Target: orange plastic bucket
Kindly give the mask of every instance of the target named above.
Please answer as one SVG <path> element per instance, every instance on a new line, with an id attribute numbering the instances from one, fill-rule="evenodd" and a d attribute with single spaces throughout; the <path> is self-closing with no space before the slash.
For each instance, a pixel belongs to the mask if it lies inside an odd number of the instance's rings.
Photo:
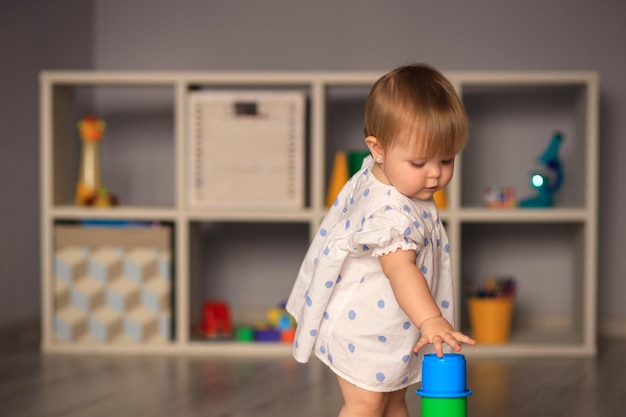
<path id="1" fill-rule="evenodd" d="M 500 344 L 508 342 L 510 336 L 514 302 L 512 297 L 489 297 L 481 298 L 473 297 L 468 299 L 468 303 L 470 323 L 473 338 L 479 343 L 494 344 Z"/>

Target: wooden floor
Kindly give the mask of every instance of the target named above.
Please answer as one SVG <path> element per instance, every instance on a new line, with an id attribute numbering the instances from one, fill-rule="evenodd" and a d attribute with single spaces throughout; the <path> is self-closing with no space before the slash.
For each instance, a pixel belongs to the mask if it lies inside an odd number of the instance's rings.
<path id="1" fill-rule="evenodd" d="M 336 416 L 341 403 L 334 376 L 314 360 L 308 365 L 301 365 L 288 358 L 274 359 L 260 358 L 256 359 L 144 356 L 75 356 L 41 355 L 36 348 L 23 346 L 18 349 L 0 348 L 0 417 L 125 417 L 245 417 L 313 417 Z M 626 415 L 626 339 L 600 342 L 600 353 L 597 359 L 501 359 L 467 358 L 468 387 L 475 392 L 468 398 L 468 417 L 622 417 Z M 412 416 L 420 416 L 420 399 L 410 389 L 408 401 Z"/>

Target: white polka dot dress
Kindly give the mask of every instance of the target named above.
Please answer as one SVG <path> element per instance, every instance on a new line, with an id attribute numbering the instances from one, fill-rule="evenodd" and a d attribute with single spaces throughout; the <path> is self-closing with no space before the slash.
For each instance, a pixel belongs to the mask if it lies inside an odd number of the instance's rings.
<path id="1" fill-rule="evenodd" d="M 415 355 L 412 350 L 421 334 L 399 306 L 379 263 L 378 256 L 397 250 L 416 250 L 417 262 L 444 317 L 452 323 L 454 319 L 452 278 L 447 237 L 433 201 L 412 200 L 397 192 L 393 187 L 381 183 L 371 174 L 372 159 L 367 157 L 361 170 L 345 185 L 314 238 L 303 262 L 287 304 L 287 309 L 298 322 L 294 344 L 294 358 L 300 362 L 307 362 L 312 352 L 342 378 L 364 389 L 380 392 L 394 391 L 421 381 L 421 355 L 433 351 L 431 346 Z"/>

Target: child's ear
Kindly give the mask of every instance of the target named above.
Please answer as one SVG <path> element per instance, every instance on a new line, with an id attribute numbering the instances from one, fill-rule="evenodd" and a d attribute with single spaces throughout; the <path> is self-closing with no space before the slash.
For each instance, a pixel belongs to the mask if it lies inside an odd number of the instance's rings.
<path id="1" fill-rule="evenodd" d="M 373 136 L 368 136 L 365 138 L 365 142 L 373 158 L 377 161 L 384 156 L 384 152 L 383 148 L 381 144 L 377 138 Z"/>

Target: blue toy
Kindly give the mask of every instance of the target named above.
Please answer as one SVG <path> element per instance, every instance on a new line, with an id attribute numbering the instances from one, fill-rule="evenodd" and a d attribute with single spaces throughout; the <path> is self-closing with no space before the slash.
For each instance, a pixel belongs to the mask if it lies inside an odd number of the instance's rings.
<path id="1" fill-rule="evenodd" d="M 445 354 L 441 359 L 434 354 L 426 354 L 422 362 L 422 389 L 415 391 L 421 398 L 421 417 L 467 417 L 467 397 L 473 392 L 466 387 L 466 364 L 465 357 L 460 354 Z"/>
<path id="2" fill-rule="evenodd" d="M 539 208 L 550 207 L 554 205 L 553 195 L 561 188 L 564 178 L 564 174 L 561 162 L 558 156 L 559 149 L 563 139 L 562 133 L 557 131 L 554 134 L 550 143 L 542 155 L 538 159 L 538 163 L 542 166 L 538 170 L 531 172 L 530 181 L 530 186 L 538 191 L 536 196 L 527 198 L 519 202 L 519 207 L 530 208 Z"/>

